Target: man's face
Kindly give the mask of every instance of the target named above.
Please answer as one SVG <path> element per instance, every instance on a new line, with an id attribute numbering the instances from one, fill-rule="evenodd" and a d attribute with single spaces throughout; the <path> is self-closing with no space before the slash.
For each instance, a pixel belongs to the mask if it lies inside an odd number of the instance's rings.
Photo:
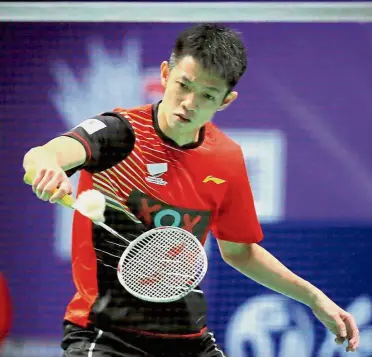
<path id="1" fill-rule="evenodd" d="M 162 101 L 165 125 L 170 130 L 175 134 L 178 132 L 182 134 L 194 133 L 206 123 L 211 121 L 216 111 L 224 109 L 228 105 L 237 97 L 237 92 L 231 92 L 226 96 L 228 89 L 227 85 L 224 80 L 207 72 L 192 56 L 187 56 L 182 58 L 172 70 L 170 70 L 167 62 L 163 62 L 161 66 L 161 78 L 165 91 Z"/>

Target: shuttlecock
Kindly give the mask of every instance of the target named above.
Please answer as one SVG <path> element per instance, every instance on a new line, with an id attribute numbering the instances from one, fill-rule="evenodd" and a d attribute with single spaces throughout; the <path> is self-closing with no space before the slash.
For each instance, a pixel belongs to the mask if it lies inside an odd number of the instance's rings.
<path id="1" fill-rule="evenodd" d="M 90 219 L 95 222 L 104 222 L 105 218 L 104 219 L 105 203 L 105 198 L 103 194 L 97 190 L 92 189 L 83 192 L 79 195 L 73 207 L 82 214 Z"/>

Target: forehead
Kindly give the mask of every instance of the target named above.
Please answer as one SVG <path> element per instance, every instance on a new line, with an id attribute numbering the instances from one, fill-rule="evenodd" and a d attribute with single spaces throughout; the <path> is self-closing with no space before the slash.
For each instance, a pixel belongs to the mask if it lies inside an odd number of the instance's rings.
<path id="1" fill-rule="evenodd" d="M 206 69 L 201 66 L 199 62 L 190 56 L 186 56 L 179 60 L 174 68 L 172 72 L 176 78 L 181 79 L 183 78 L 193 82 L 198 85 L 204 87 L 208 87 L 215 88 L 222 92 L 226 92 L 227 88 L 226 82 L 218 76 L 212 73 Z"/>

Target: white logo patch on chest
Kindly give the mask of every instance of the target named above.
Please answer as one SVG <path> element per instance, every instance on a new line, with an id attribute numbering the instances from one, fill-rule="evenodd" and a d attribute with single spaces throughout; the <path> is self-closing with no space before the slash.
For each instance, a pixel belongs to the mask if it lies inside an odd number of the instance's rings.
<path id="1" fill-rule="evenodd" d="M 167 182 L 161 178 L 161 174 L 162 176 L 168 169 L 168 164 L 166 163 L 154 163 L 152 164 L 147 164 L 147 170 L 150 175 L 145 178 L 147 182 L 159 185 L 163 185 L 163 186 L 167 184 Z"/>

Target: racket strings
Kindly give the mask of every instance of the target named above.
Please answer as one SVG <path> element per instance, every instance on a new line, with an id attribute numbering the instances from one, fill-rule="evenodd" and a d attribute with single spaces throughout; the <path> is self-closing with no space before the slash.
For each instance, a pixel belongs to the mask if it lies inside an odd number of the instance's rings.
<path id="1" fill-rule="evenodd" d="M 190 234 L 185 231 L 160 229 L 136 242 L 121 264 L 120 271 L 127 287 L 135 291 L 140 295 L 158 299 L 162 299 L 179 294 L 190 289 L 198 284 L 204 275 L 205 259 L 199 242 L 194 239 L 190 239 Z"/>

